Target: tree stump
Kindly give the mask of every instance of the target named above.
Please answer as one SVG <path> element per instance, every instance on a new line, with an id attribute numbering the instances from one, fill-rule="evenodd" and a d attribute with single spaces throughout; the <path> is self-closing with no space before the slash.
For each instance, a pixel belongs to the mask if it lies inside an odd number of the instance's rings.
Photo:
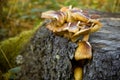
<path id="1" fill-rule="evenodd" d="M 23 54 L 24 62 L 21 66 L 22 67 L 21 72 L 19 72 L 17 79 L 22 80 L 74 80 L 74 75 L 73 71 L 74 65 L 75 64 L 73 60 L 74 53 L 77 46 L 77 44 L 70 41 L 65 38 L 58 36 L 57 36 L 50 31 L 44 26 L 46 25 L 42 25 L 37 31 L 35 35 L 33 37 L 30 42 L 21 53 L 22 56 Z M 84 67 L 84 73 L 83 80 L 120 80 L 120 76 L 119 78 L 120 72 L 120 30 L 120 18 L 114 18 L 116 19 L 111 18 L 107 18 L 105 19 L 101 19 L 101 20 L 103 24 L 103 28 L 99 31 L 91 35 L 90 40 L 90 42 L 93 48 L 93 58 L 91 62 Z"/>
<path id="2" fill-rule="evenodd" d="M 24 52 L 22 53 L 24 56 L 25 61 L 23 65 L 22 66 L 22 71 L 19 76 L 20 76 L 20 80 L 73 80 L 73 76 L 72 65 L 71 61 L 74 55 L 75 49 L 78 46 L 74 43 L 73 43 L 62 37 L 57 36 L 55 35 L 44 26 L 41 26 L 39 30 L 37 31 L 35 35 L 31 40 L 30 44 L 26 47 Z"/>

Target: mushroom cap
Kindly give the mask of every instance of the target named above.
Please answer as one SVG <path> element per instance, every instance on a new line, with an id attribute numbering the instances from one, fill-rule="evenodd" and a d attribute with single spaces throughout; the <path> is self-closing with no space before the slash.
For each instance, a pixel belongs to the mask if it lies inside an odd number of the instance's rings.
<path id="1" fill-rule="evenodd" d="M 56 34 L 61 35 L 68 38 L 68 39 L 72 39 L 70 40 L 74 41 L 79 37 L 82 35 L 89 34 L 93 32 L 95 32 L 100 29 L 102 25 L 101 24 L 98 20 L 94 19 L 91 19 L 89 14 L 85 11 L 82 10 L 78 8 L 64 7 L 62 8 L 58 11 L 53 11 L 53 10 L 45 12 L 43 12 L 41 17 L 46 19 L 50 19 L 51 21 L 51 22 L 47 24 L 47 28 L 55 33 L 58 33 Z"/>
<path id="2" fill-rule="evenodd" d="M 71 11 L 71 15 L 75 20 L 84 21 L 82 22 L 87 22 L 89 19 L 90 18 L 84 15 L 82 10 L 80 9 L 73 8 Z"/>
<path id="3" fill-rule="evenodd" d="M 51 10 L 49 11 L 44 12 L 41 14 L 41 18 L 45 18 L 50 19 L 58 18 L 58 15 L 56 11 Z"/>
<path id="4" fill-rule="evenodd" d="M 75 56 L 74 56 L 76 61 L 81 60 L 85 60 L 86 59 L 90 60 L 92 57 L 92 48 L 89 42 L 85 41 L 80 41 L 78 44 L 78 46 L 75 52 Z"/>
<path id="5" fill-rule="evenodd" d="M 44 12 L 41 14 L 41 18 L 50 19 L 54 21 L 55 20 L 57 20 L 57 23 L 63 24 L 66 18 L 66 13 L 65 13 L 61 11 L 55 11 L 51 10 L 49 11 Z"/>
<path id="6" fill-rule="evenodd" d="M 89 20 L 94 24 L 91 25 L 90 30 L 91 33 L 98 31 L 102 26 L 102 25 L 98 20 L 92 19 L 93 20 Z"/>

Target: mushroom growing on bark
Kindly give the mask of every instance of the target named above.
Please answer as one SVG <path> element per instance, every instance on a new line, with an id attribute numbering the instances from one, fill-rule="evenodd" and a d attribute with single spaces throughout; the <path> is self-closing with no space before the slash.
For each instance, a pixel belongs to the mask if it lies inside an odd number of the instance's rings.
<path id="1" fill-rule="evenodd" d="M 92 52 L 91 48 L 92 50 L 90 43 L 86 41 L 80 41 L 78 44 L 78 46 L 75 52 L 75 56 L 74 56 L 76 61 L 80 60 L 89 59 L 89 61 L 92 57 Z"/>
<path id="2" fill-rule="evenodd" d="M 64 7 L 57 11 L 53 11 L 53 10 L 45 12 L 43 12 L 41 17 L 47 19 L 51 21 L 49 23 L 48 21 L 47 28 L 50 30 L 54 33 L 56 34 L 64 37 L 67 38 L 73 42 L 74 42 L 78 43 L 78 47 L 77 48 L 74 55 L 74 59 L 77 61 L 82 60 L 86 60 L 86 59 L 90 60 L 92 57 L 92 52 L 91 48 L 92 50 L 90 43 L 88 41 L 89 37 L 89 33 L 90 34 L 97 31 L 98 30 L 102 27 L 101 23 L 96 19 L 95 18 L 94 20 L 92 15 L 92 19 L 89 14 L 82 10 L 78 8 L 72 8 L 71 6 L 69 7 Z M 78 67 L 74 69 L 74 74 L 75 80 L 81 80 L 82 74 L 81 75 L 82 71 L 82 69 L 79 65 Z M 83 39 L 81 41 L 77 42 L 80 36 L 83 36 Z"/>

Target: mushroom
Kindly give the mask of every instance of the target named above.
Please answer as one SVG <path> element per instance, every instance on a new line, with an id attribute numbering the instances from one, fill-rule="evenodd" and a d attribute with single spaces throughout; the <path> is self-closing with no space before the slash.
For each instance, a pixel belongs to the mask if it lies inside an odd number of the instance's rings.
<path id="1" fill-rule="evenodd" d="M 101 25 L 99 21 L 95 19 L 91 19 L 87 14 L 86 12 L 82 10 L 77 8 L 72 8 L 71 6 L 69 7 L 64 7 L 59 10 L 60 11 L 56 11 L 50 10 L 52 11 L 43 12 L 41 17 L 44 18 L 49 19 L 51 20 L 50 24 L 49 22 L 47 28 L 55 33 L 59 33 L 59 35 L 62 31 L 62 33 L 64 32 L 68 32 L 64 34 L 67 34 L 72 33 L 72 35 L 68 36 L 70 40 L 71 39 L 74 43 L 78 37 L 82 35 L 89 34 L 98 30 L 101 28 Z"/>
<path id="2" fill-rule="evenodd" d="M 89 36 L 89 34 L 86 34 L 83 39 L 83 40 L 78 42 L 78 46 L 75 52 L 74 58 L 77 62 L 79 65 L 80 66 L 77 66 L 74 70 L 74 76 L 75 80 L 82 80 L 83 74 L 83 67 L 85 63 L 86 65 L 86 61 L 90 61 L 92 58 L 92 49 L 90 43 L 88 42 Z"/>
<path id="3" fill-rule="evenodd" d="M 103 25 L 99 22 L 100 21 L 94 18 L 93 14 L 92 16 L 88 14 L 88 12 L 82 10 L 77 8 L 72 8 L 72 6 L 68 7 L 64 7 L 57 11 L 50 10 L 52 11 L 43 12 L 41 17 L 47 19 L 49 19 L 51 22 L 47 24 L 47 28 L 52 31 L 52 32 L 56 34 L 64 37 L 72 41 L 73 42 L 79 41 L 78 40 L 80 36 L 83 36 L 83 39 L 82 40 L 78 42 L 78 46 L 76 50 L 74 55 L 74 59 L 79 62 L 80 61 L 82 60 L 84 62 L 86 60 L 91 60 L 92 56 L 92 48 L 89 42 L 88 43 L 89 36 L 90 34 L 99 30 L 102 26 Z M 74 74 L 75 80 L 81 80 L 82 78 L 82 67 L 79 66 L 74 69 Z"/>

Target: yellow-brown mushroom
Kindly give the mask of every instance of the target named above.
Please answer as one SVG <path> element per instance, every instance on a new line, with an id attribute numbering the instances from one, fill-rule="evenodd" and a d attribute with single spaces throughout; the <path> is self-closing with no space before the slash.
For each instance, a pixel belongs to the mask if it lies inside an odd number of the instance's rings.
<path id="1" fill-rule="evenodd" d="M 101 28 L 102 26 L 100 22 L 96 19 L 95 20 L 94 16 L 89 15 L 88 13 L 78 8 L 72 8 L 71 6 L 69 7 L 64 7 L 57 11 L 53 11 L 53 10 L 45 12 L 43 12 L 41 17 L 47 19 L 51 20 L 51 22 L 47 24 L 47 28 L 52 31 L 52 32 L 56 34 L 64 37 L 72 41 L 72 42 L 76 42 L 79 37 L 82 36 L 83 36 L 83 39 L 82 40 L 78 42 L 78 46 L 76 50 L 74 55 L 74 59 L 77 61 L 84 60 L 90 60 L 92 57 L 92 52 L 91 48 L 92 50 L 90 43 L 88 42 L 89 36 L 91 33 L 95 32 Z M 82 78 L 82 67 L 78 66 L 78 67 L 74 69 L 74 74 L 75 80 L 81 80 Z"/>
<path id="2" fill-rule="evenodd" d="M 74 76 L 75 80 L 82 80 L 83 76 L 83 65 L 84 67 L 83 63 L 84 65 L 87 59 L 88 61 L 92 59 L 92 49 L 90 43 L 86 41 L 80 41 L 79 43 L 78 41 L 78 46 L 75 52 L 74 59 L 75 57 L 75 59 L 78 63 L 81 62 L 81 65 L 76 67 L 74 70 Z M 87 40 L 86 37 L 88 38 L 88 35 L 86 35 L 85 40 Z"/>

